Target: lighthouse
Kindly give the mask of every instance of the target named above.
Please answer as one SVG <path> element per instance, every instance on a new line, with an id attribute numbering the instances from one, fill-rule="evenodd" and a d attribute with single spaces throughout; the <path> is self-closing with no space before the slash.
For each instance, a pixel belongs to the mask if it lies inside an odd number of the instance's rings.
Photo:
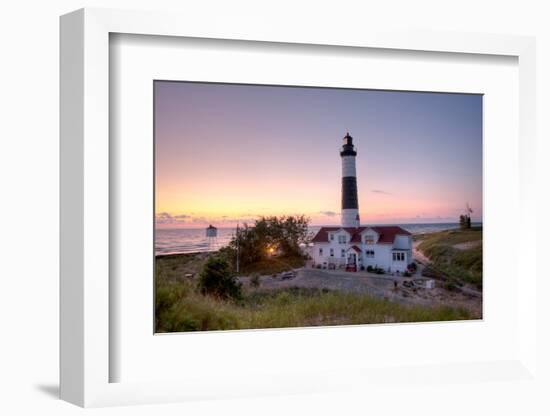
<path id="1" fill-rule="evenodd" d="M 342 227 L 351 227 L 356 228 L 360 226 L 360 221 L 358 209 L 357 179 L 356 176 L 356 164 L 355 162 L 357 153 L 355 150 L 353 143 L 353 138 L 347 133 L 343 140 L 343 146 L 340 154 L 342 161 L 342 192 L 341 217 Z"/>
<path id="2" fill-rule="evenodd" d="M 348 271 L 357 271 L 370 268 L 379 268 L 392 272 L 405 272 L 413 261 L 412 246 L 412 233 L 396 225 L 378 226 L 361 226 L 358 208 L 358 197 L 356 171 L 356 159 L 357 153 L 353 144 L 353 138 L 347 133 L 343 140 L 343 145 L 340 152 L 342 164 L 341 226 L 321 227 L 312 240 L 311 255 L 314 267 L 325 269 L 336 269 L 341 267 Z"/>

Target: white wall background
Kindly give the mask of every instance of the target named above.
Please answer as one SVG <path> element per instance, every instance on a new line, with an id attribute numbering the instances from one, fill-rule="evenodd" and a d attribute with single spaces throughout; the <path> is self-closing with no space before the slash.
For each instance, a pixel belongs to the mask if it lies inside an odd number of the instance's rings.
<path id="1" fill-rule="evenodd" d="M 378 25 L 496 33 L 536 35 L 538 39 L 538 83 L 539 177 L 550 178 L 548 165 L 550 128 L 550 14 L 544 1 L 465 0 L 459 1 L 424 0 L 380 1 L 235 1 L 90 0 L 86 1 L 52 0 L 7 0 L 0 7 L 0 144 L 0 172 L 2 195 L 0 207 L 0 320 L 0 413 L 8 415 L 41 413 L 62 415 L 80 413 L 81 409 L 57 400 L 58 362 L 58 16 L 81 7 L 104 7 L 176 10 L 194 14 L 208 26 L 211 15 L 233 20 L 254 18 L 279 20 L 282 31 L 286 25 L 299 25 L 307 30 L 308 25 Z M 482 389 L 459 383 L 451 389 L 435 385 L 432 390 L 421 394 L 427 398 L 418 403 L 418 392 L 411 392 L 410 397 L 394 397 L 389 387 L 386 407 L 374 409 L 369 407 L 368 391 L 361 398 L 338 392 L 332 395 L 225 401 L 93 410 L 100 414 L 148 414 L 152 412 L 171 414 L 293 414 L 364 414 L 368 410 L 377 415 L 407 413 L 462 415 L 474 411 L 478 414 L 549 414 L 549 404 L 542 399 L 544 392 L 502 383 Z M 541 190 L 540 215 L 549 215 L 548 181 L 540 179 L 537 186 Z M 541 318 L 548 330 L 549 306 L 540 304 Z M 550 351 L 548 331 L 540 330 L 544 350 Z M 541 234 L 550 232 L 548 225 L 541 221 L 539 251 L 543 254 Z M 550 285 L 544 281 L 537 291 L 549 294 Z M 542 353 L 540 358 L 548 376 L 548 359 Z"/>

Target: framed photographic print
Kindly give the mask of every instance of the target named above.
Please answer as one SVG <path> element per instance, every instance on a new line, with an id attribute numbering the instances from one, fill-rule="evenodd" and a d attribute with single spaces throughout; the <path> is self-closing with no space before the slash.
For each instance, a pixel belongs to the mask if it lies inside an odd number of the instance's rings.
<path id="1" fill-rule="evenodd" d="M 478 319 L 482 318 L 482 94 L 467 94 L 186 82 L 154 80 L 155 169 L 155 327 L 157 332 L 176 332 Z"/>
<path id="2" fill-rule="evenodd" d="M 88 9 L 63 16 L 61 22 L 61 398 L 82 406 L 93 406 L 370 389 L 374 406 L 390 393 L 410 394 L 410 386 L 431 383 L 534 380 L 536 338 L 535 218 L 527 214 L 534 202 L 528 180 L 533 171 L 534 43 L 531 38 L 466 34 L 399 33 L 280 29 L 271 25 L 246 27 L 235 34 L 229 21 L 206 29 L 188 16 Z"/>

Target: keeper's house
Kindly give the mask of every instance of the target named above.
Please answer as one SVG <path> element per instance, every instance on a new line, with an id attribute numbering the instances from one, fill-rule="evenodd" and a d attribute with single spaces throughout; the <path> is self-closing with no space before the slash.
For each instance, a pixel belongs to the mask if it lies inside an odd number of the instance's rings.
<path id="1" fill-rule="evenodd" d="M 353 144 L 353 139 L 348 133 L 344 138 L 344 143 L 340 154 L 342 161 L 342 196 L 341 227 L 322 227 L 312 240 L 313 245 L 311 255 L 315 266 L 330 268 L 345 267 L 349 270 L 360 270 L 369 266 L 381 268 L 388 272 L 404 272 L 413 260 L 412 247 L 412 234 L 398 226 L 361 226 L 358 207 L 357 179 L 355 161 L 357 153 Z"/>
<path id="2" fill-rule="evenodd" d="M 313 246 L 312 255 L 314 266 L 320 265 L 325 268 L 351 267 L 356 270 L 360 270 L 369 266 L 381 268 L 388 272 L 403 272 L 407 270 L 407 266 L 413 261 L 412 252 L 412 234 L 398 226 L 370 226 L 354 228 L 332 227 L 322 227 L 312 240 Z"/>

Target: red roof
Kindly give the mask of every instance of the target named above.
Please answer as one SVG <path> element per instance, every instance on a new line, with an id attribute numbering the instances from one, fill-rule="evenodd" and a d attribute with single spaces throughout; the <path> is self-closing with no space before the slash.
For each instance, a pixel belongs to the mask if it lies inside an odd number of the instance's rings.
<path id="1" fill-rule="evenodd" d="M 361 253 L 361 249 L 355 245 L 354 245 L 350 248 L 352 249 L 358 253 Z"/>
<path id="2" fill-rule="evenodd" d="M 368 228 L 372 229 L 380 235 L 377 243 L 388 244 L 393 244 L 396 235 L 411 235 L 411 233 L 404 229 L 398 226 L 364 226 L 362 227 L 353 228 L 333 227 L 322 227 L 317 233 L 312 240 L 312 242 L 328 242 L 328 232 L 332 232 L 337 231 L 343 228 L 346 231 L 351 235 L 351 242 L 361 242 L 361 233 Z"/>

